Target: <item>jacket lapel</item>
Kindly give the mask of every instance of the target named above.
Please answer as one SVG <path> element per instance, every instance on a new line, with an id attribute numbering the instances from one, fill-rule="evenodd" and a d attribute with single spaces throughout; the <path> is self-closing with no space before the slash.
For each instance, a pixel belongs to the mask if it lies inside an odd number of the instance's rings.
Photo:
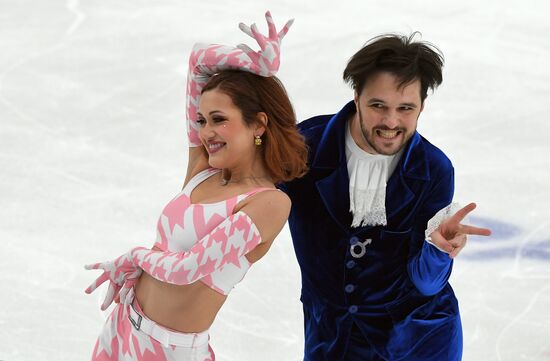
<path id="1" fill-rule="evenodd" d="M 415 198 L 415 194 L 411 189 L 412 184 L 418 180 L 425 181 L 430 180 L 428 163 L 421 137 L 416 131 L 411 138 L 405 149 L 397 167 L 388 182 L 386 190 L 386 214 L 388 221 Z"/>
<path id="2" fill-rule="evenodd" d="M 342 165 L 336 169 L 326 177 L 316 182 L 317 188 L 328 212 L 344 231 L 349 232 L 350 226 L 352 222 L 352 217 L 350 212 L 349 187 L 349 177 L 347 172 L 346 163 L 342 161 Z"/>
<path id="3" fill-rule="evenodd" d="M 311 167 L 313 169 L 323 170 L 329 172 L 327 176 L 317 181 L 316 185 L 326 209 L 332 217 L 346 233 L 349 231 L 352 220 L 351 214 L 349 210 L 350 206 L 349 193 L 349 176 L 347 170 L 345 151 L 345 134 L 347 121 L 349 117 L 355 110 L 354 101 L 350 102 L 329 120 L 318 146 Z"/>

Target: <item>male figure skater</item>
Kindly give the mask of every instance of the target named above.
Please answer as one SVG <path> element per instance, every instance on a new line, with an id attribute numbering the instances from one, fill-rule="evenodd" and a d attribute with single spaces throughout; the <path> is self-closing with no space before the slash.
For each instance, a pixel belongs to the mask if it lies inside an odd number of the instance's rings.
<path id="1" fill-rule="evenodd" d="M 424 107 L 428 89 L 434 90 L 442 81 L 443 55 L 429 43 L 416 40 L 414 35 L 408 36 L 387 35 L 374 38 L 351 58 L 344 72 L 344 78 L 354 88 L 354 98 L 336 114 L 316 116 L 298 125 L 310 149 L 308 175 L 280 186 L 293 199 L 289 224 L 302 276 L 302 294 L 305 328 L 305 361 L 377 360 L 440 361 L 462 359 L 462 330 L 457 300 L 448 282 L 454 258 L 465 245 L 467 234 L 490 235 L 490 230 L 460 224 L 461 220 L 476 207 L 472 203 L 456 212 L 450 209 L 454 188 L 454 176 L 452 164 L 442 151 L 430 143 L 416 131 L 418 119 Z"/>

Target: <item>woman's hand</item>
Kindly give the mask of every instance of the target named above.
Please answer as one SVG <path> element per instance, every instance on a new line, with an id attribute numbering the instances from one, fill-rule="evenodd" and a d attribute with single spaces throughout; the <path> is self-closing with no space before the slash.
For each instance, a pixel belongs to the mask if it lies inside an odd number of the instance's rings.
<path id="1" fill-rule="evenodd" d="M 259 32 L 255 23 L 249 27 L 243 23 L 239 23 L 239 28 L 245 33 L 254 39 L 260 47 L 260 51 L 255 51 L 243 43 L 237 46 L 240 49 L 251 59 L 254 66 L 251 70 L 259 75 L 266 76 L 272 76 L 278 71 L 280 64 L 280 48 L 282 40 L 287 33 L 294 20 L 290 19 L 278 33 L 271 15 L 268 10 L 265 15 L 268 26 L 268 36 L 266 37 Z"/>
<path id="2" fill-rule="evenodd" d="M 104 262 L 86 265 L 85 269 L 89 270 L 96 269 L 100 269 L 104 272 L 84 291 L 89 295 L 102 284 L 109 280 L 109 284 L 104 301 L 101 306 L 101 310 L 106 310 L 115 298 L 124 300 L 125 296 L 137 281 L 142 272 L 142 270 L 132 262 L 131 251 L 113 260 Z"/>

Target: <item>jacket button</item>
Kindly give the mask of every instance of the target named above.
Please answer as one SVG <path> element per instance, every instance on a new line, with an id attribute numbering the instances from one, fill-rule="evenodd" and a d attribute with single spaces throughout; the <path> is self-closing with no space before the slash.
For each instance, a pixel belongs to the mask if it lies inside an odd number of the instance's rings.
<path id="1" fill-rule="evenodd" d="M 360 242 L 361 239 L 358 237 L 355 236 L 351 237 L 349 241 L 350 245 L 354 245 Z"/>
<path id="2" fill-rule="evenodd" d="M 351 260 L 349 260 L 346 264 L 347 269 L 353 269 L 351 268 L 355 267 L 356 263 L 355 261 Z"/>
<path id="3" fill-rule="evenodd" d="M 357 312 L 358 311 L 358 307 L 355 305 L 353 305 L 348 308 L 349 313 L 352 313 L 353 314 Z"/>
<path id="4" fill-rule="evenodd" d="M 350 284 L 349 284 L 345 286 L 345 292 L 348 293 L 352 293 L 354 291 L 355 287 L 354 285 Z"/>

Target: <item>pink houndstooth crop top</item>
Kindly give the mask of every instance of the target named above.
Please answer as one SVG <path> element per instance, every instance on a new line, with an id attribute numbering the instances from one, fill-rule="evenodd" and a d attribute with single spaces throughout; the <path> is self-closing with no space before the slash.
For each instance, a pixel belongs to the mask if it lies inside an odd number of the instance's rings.
<path id="1" fill-rule="evenodd" d="M 196 242 L 208 234 L 221 223 L 234 213 L 235 206 L 245 198 L 265 190 L 276 190 L 271 188 L 257 188 L 245 193 L 234 196 L 228 199 L 212 203 L 190 203 L 191 191 L 202 182 L 220 171 L 220 169 L 210 168 L 199 173 L 192 178 L 179 194 L 174 197 L 164 208 L 157 223 L 157 238 L 154 245 L 163 251 L 178 252 L 188 251 Z M 243 255 L 217 269 L 208 275 L 199 279 L 214 290 L 224 295 L 228 294 L 235 285 L 241 281 L 251 265 L 247 258 Z"/>

